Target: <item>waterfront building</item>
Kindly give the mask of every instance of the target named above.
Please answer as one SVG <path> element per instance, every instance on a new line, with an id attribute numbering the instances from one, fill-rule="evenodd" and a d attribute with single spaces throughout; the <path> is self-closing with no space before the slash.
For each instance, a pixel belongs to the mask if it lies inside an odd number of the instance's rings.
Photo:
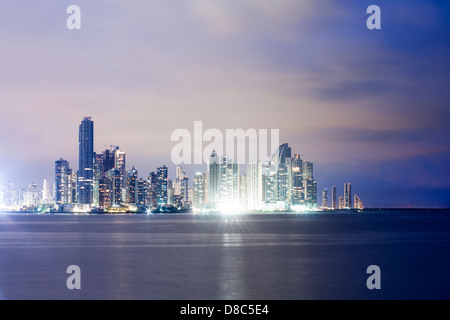
<path id="1" fill-rule="evenodd" d="M 94 175 L 94 124 L 91 117 L 85 117 L 79 127 L 79 159 L 78 182 L 78 202 L 81 204 L 87 204 L 89 205 L 93 203 L 93 195 L 94 187 L 93 189 Z"/>

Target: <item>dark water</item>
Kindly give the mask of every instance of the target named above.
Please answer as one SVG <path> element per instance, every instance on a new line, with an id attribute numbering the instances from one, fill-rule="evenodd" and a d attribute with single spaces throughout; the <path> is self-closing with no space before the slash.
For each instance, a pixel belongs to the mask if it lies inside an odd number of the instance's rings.
<path id="1" fill-rule="evenodd" d="M 252 215 L 231 217 L 209 216 L 140 216 L 0 215 L 0 299 L 6 299 L 207 299 L 259 300 L 326 299 L 450 299 L 450 212 L 438 213 L 385 213 L 375 214 Z M 381 290 L 368 290 L 366 286 L 368 265 L 378 265 L 381 269 Z M 78 265 L 81 269 L 81 290 L 68 290 L 66 268 L 71 265 Z"/>

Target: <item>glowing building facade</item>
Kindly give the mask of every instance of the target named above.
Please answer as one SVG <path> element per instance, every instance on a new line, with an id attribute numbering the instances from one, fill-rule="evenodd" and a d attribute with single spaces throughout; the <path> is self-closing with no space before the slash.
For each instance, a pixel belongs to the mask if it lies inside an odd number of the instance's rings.
<path id="1" fill-rule="evenodd" d="M 90 205 L 93 203 L 94 189 L 93 182 L 94 184 L 94 124 L 90 117 L 85 117 L 79 127 L 79 160 L 78 183 L 78 202 L 81 204 L 86 204 Z"/>

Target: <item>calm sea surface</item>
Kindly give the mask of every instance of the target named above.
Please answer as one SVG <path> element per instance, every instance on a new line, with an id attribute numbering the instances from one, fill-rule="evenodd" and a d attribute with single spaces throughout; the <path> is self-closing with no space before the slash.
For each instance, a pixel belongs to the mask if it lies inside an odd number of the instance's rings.
<path id="1" fill-rule="evenodd" d="M 366 213 L 361 214 L 257 215 L 236 216 L 150 215 L 117 216 L 105 215 L 40 215 L 0 214 L 0 299 L 183 299 L 282 300 L 305 299 L 450 299 L 450 212 L 423 212 L 411 214 L 394 212 Z M 381 269 L 381 290 L 368 291 L 366 268 L 371 265 L 378 265 Z M 71 265 L 78 265 L 81 269 L 81 290 L 68 290 L 66 268 Z"/>

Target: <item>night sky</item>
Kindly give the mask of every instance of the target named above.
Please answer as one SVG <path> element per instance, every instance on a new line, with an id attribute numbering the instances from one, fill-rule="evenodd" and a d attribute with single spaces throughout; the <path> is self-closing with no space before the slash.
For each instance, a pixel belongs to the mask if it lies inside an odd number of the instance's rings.
<path id="1" fill-rule="evenodd" d="M 159 166 L 166 163 L 173 177 L 175 170 L 170 155 L 175 143 L 170 140 L 172 132 L 179 128 L 193 129 L 193 121 L 203 121 L 204 128 L 233 129 L 280 129 L 281 143 L 286 142 L 306 160 L 313 161 L 319 192 L 336 184 L 340 196 L 345 182 L 351 182 L 353 191 L 362 198 L 366 207 L 450 207 L 450 2 L 423 0 L 276 0 L 198 0 L 68 1 L 2 0 L 0 4 L 0 106 L 1 110 L 0 141 L 0 185 L 12 180 L 18 188 L 45 179 L 54 180 L 54 161 L 62 157 L 69 161 L 72 168 L 78 169 L 78 126 L 84 116 L 92 116 L 95 123 L 95 151 L 100 152 L 110 145 L 117 145 L 127 152 L 127 167 L 135 165 L 142 178 Z M 382 30 L 367 30 L 367 7 L 373 4 L 380 5 L 382 14 Z M 69 31 L 66 26 L 67 6 L 80 5 L 82 30 Z M 192 180 L 195 171 L 206 171 L 206 166 L 183 166 Z"/>

